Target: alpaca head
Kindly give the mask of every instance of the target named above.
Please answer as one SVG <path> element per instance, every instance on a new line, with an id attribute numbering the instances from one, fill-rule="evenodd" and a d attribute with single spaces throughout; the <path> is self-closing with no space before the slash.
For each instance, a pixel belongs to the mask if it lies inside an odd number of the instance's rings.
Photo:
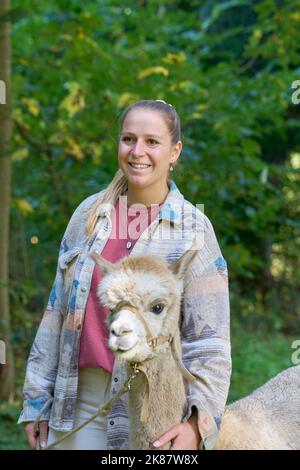
<path id="1" fill-rule="evenodd" d="M 107 318 L 107 324 L 109 328 L 109 347 L 118 357 L 129 362 L 141 362 L 156 355 L 149 344 L 149 336 L 156 338 L 160 336 L 173 337 L 179 325 L 180 307 L 184 276 L 197 251 L 189 250 L 180 259 L 172 263 L 166 263 L 162 258 L 152 255 L 143 255 L 126 257 L 114 265 L 93 252 L 90 256 L 96 261 L 104 276 L 98 288 L 98 295 L 103 305 L 110 309 L 110 313 Z M 165 350 L 169 344 L 163 343 L 156 350 Z"/>

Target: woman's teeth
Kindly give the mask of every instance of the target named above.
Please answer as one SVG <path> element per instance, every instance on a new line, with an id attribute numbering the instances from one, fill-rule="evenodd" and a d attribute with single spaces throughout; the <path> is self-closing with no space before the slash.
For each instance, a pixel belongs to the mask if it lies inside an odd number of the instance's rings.
<path id="1" fill-rule="evenodd" d="M 134 164 L 130 162 L 129 165 L 133 167 L 133 168 L 140 169 L 145 169 L 151 166 L 152 165 L 140 164 Z"/>

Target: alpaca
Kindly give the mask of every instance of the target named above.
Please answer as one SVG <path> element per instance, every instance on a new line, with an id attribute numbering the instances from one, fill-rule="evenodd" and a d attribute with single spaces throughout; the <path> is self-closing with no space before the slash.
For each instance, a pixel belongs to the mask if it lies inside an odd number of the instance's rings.
<path id="1" fill-rule="evenodd" d="M 300 365 L 286 369 L 280 373 L 250 395 L 226 407 L 222 420 L 221 428 L 218 439 L 214 448 L 218 450 L 300 450 Z"/>
<path id="2" fill-rule="evenodd" d="M 186 370 L 181 361 L 182 354 L 179 328 L 181 297 L 183 289 L 183 280 L 189 266 L 197 253 L 195 249 L 184 253 L 178 261 L 168 264 L 159 256 L 142 255 L 126 257 L 114 265 L 95 253 L 90 254 L 102 271 L 104 275 L 97 292 L 102 304 L 111 309 L 107 319 L 109 330 L 109 346 L 118 358 L 125 361 L 128 377 L 132 372 L 132 364 L 138 364 L 139 371 L 131 384 L 129 395 L 129 418 L 130 422 L 129 449 L 152 449 L 151 443 L 173 426 L 181 422 L 186 401 L 186 380 L 191 381 L 195 378 Z M 169 443 L 160 449 L 170 449 Z"/>
<path id="3" fill-rule="evenodd" d="M 182 355 L 179 329 L 180 307 L 184 276 L 197 251 L 189 250 L 175 263 L 168 264 L 159 256 L 128 256 L 114 265 L 95 253 L 91 255 L 105 275 L 98 288 L 98 295 L 102 303 L 111 310 L 107 318 L 109 330 L 109 346 L 118 358 L 125 361 L 128 377 L 132 372 L 132 365 L 137 363 L 140 371 L 132 382 L 129 394 L 129 410 L 130 428 L 129 445 L 130 449 L 152 449 L 151 443 L 166 431 L 181 421 L 186 400 L 186 380 L 190 381 L 194 379 L 181 362 Z M 213 450 L 286 449 L 300 449 L 300 366 L 294 366 L 282 372 L 248 396 L 227 406 L 223 415 L 220 432 Z M 170 448 L 169 444 L 159 449 Z"/>

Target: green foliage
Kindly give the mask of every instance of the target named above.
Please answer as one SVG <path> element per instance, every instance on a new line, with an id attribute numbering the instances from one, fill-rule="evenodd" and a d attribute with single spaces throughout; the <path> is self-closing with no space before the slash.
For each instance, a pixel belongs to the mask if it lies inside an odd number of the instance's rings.
<path id="1" fill-rule="evenodd" d="M 23 425 L 16 425 L 20 412 L 21 402 L 6 404 L 0 404 L 0 450 L 24 450 L 28 449 L 27 439 L 23 430 Z"/>
<path id="2" fill-rule="evenodd" d="M 296 338 L 292 336 L 286 336 L 276 333 L 263 333 L 259 331 L 256 333 L 245 331 L 241 323 L 233 327 L 232 338 L 232 375 L 228 403 L 230 403 L 246 396 L 257 388 L 264 384 L 268 380 L 283 370 L 292 366 L 291 358 L 293 351 L 291 344 Z"/>

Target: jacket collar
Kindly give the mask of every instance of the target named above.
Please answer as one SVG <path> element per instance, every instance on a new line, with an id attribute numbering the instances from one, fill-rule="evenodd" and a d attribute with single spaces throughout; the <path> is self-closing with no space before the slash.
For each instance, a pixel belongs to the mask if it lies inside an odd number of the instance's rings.
<path id="1" fill-rule="evenodd" d="M 169 181 L 169 192 L 162 207 L 161 208 L 157 216 L 158 219 L 166 220 L 177 225 L 181 223 L 182 219 L 182 212 L 184 200 L 184 196 L 181 194 L 174 181 Z"/>
<path id="2" fill-rule="evenodd" d="M 182 209 L 184 201 L 184 197 L 179 190 L 176 185 L 174 181 L 170 180 L 168 183 L 169 188 L 169 192 L 161 208 L 156 217 L 156 219 L 162 220 L 166 220 L 177 225 L 181 223 L 182 217 Z M 109 217 L 112 207 L 110 203 L 106 203 L 108 204 L 103 204 L 99 211 L 99 217 Z"/>

